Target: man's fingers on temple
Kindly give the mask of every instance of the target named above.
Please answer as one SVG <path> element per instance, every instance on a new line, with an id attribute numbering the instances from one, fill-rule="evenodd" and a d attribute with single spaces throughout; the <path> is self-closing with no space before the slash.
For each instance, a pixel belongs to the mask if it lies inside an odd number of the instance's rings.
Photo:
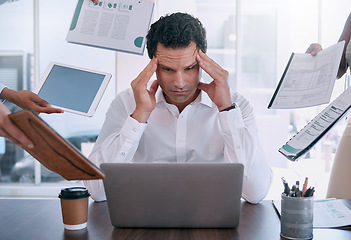
<path id="1" fill-rule="evenodd" d="M 150 79 L 156 70 L 157 66 L 154 59 L 152 59 L 149 63 L 144 69 L 138 76 L 135 80 L 140 81 L 147 83 Z"/>

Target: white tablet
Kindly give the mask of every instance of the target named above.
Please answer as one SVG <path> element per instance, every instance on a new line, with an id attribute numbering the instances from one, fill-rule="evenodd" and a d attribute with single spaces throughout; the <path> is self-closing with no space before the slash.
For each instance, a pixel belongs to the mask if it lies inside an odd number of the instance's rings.
<path id="1" fill-rule="evenodd" d="M 67 65 L 53 62 L 49 64 L 42 77 L 39 85 L 35 92 L 43 99 L 50 103 L 51 105 L 62 109 L 69 112 L 91 117 L 94 113 L 102 97 L 111 77 L 111 74 Z"/>

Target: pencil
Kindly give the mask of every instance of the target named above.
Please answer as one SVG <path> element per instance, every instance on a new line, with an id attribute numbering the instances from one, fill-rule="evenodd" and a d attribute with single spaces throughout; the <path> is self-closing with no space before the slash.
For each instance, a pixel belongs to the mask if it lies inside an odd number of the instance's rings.
<path id="1" fill-rule="evenodd" d="M 303 186 L 302 193 L 302 195 L 303 197 L 307 189 L 308 181 L 308 177 L 305 177 L 305 180 Z"/>

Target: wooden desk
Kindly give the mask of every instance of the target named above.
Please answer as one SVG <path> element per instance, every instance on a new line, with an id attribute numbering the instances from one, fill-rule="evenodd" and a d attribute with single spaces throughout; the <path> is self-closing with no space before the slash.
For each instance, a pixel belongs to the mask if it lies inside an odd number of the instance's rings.
<path id="1" fill-rule="evenodd" d="M 151 240 L 159 239 L 166 240 L 194 240 L 199 239 L 204 240 L 209 239 L 213 240 L 246 239 L 267 239 L 271 240 L 278 239 L 284 239 L 280 237 L 280 220 L 271 202 L 272 201 L 264 201 L 257 205 L 252 205 L 245 202 L 242 203 L 240 222 L 238 229 L 119 229 L 112 227 L 110 220 L 106 202 L 100 203 L 91 202 L 89 207 L 88 228 L 76 231 L 70 231 L 64 230 L 63 226 L 59 199 L 0 199 L 0 239 L 12 240 L 33 239 L 39 240 L 72 239 L 85 239 L 100 240 L 107 239 L 132 240 L 136 239 Z M 314 229 L 314 240 L 327 239 L 351 239 L 351 231 L 336 229 Z M 351 200 L 343 200 L 348 207 L 351 208 Z"/>

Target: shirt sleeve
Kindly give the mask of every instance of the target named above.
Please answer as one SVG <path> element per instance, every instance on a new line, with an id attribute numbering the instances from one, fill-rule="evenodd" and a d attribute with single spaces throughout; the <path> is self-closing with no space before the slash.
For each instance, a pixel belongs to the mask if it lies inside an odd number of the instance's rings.
<path id="1" fill-rule="evenodd" d="M 233 100 L 235 101 L 240 108 L 233 109 L 229 111 L 220 112 L 219 115 L 220 123 L 223 131 L 224 143 L 224 156 L 227 162 L 236 162 L 244 164 L 243 194 L 242 195 L 245 200 L 251 203 L 258 203 L 267 195 L 272 181 L 272 171 L 266 160 L 265 155 L 260 145 L 257 129 L 252 108 L 249 104 L 247 100 L 240 96 Z"/>
<path id="2" fill-rule="evenodd" d="M 145 123 L 140 123 L 131 117 L 130 115 L 135 107 L 133 107 L 133 100 L 128 102 L 128 98 L 125 99 L 117 97 L 112 103 L 106 115 L 106 118 L 98 138 L 88 159 L 93 162 L 96 166 L 100 166 L 102 163 L 115 162 L 131 162 L 136 151 L 141 137 L 144 132 L 146 125 Z M 102 180 L 88 180 L 83 182 L 90 192 L 92 198 L 96 201 L 104 201 L 106 198 L 103 185 Z"/>
<path id="3" fill-rule="evenodd" d="M 6 86 L 0 83 L 0 94 L 1 94 L 4 88 L 8 88 Z"/>

